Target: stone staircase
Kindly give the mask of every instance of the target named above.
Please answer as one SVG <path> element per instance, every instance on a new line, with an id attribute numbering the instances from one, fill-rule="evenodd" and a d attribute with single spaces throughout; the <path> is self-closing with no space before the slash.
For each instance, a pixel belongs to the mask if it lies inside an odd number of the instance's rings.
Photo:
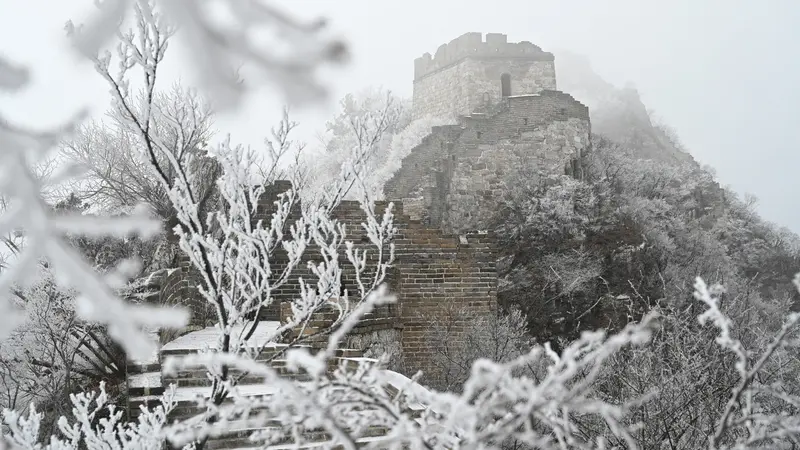
<path id="1" fill-rule="evenodd" d="M 211 383 L 204 369 L 183 370 L 170 375 L 161 372 L 161 364 L 169 357 L 195 353 L 204 348 L 212 348 L 216 345 L 217 331 L 213 326 L 182 336 L 162 346 L 158 353 L 145 360 L 129 362 L 128 368 L 128 389 L 129 395 L 128 412 L 130 420 L 135 420 L 139 413 L 139 406 L 153 407 L 157 405 L 161 395 L 170 384 L 176 385 L 175 399 L 177 404 L 168 418 L 180 421 L 195 419 L 206 410 L 197 406 L 195 399 L 197 395 L 209 396 Z M 258 447 L 248 438 L 256 430 L 243 422 L 239 425 L 228 426 L 224 433 L 209 438 L 206 445 L 208 450 L 225 449 L 245 449 Z M 297 379 L 303 375 L 289 372 L 286 368 L 286 362 L 280 354 L 289 344 L 269 342 L 256 360 L 266 362 L 286 376 Z M 241 394 L 249 397 L 268 396 L 275 392 L 272 387 L 263 383 L 263 378 L 247 375 L 236 385 Z M 247 344 L 254 348 L 260 348 L 279 326 L 280 322 L 262 321 Z M 336 317 L 334 311 L 323 311 L 314 314 L 302 334 L 310 335 L 328 327 Z M 341 361 L 356 361 L 364 356 L 362 351 L 355 349 L 337 349 L 335 358 L 330 362 L 329 371 L 338 367 Z M 326 336 L 307 339 L 304 345 L 314 352 L 327 342 Z M 364 444 L 372 437 L 380 436 L 386 430 L 370 430 L 363 439 Z M 319 441 L 326 437 L 324 433 L 308 433 L 305 438 L 312 441 Z M 288 339 L 299 337 L 301 330 L 293 330 Z M 411 381 L 396 373 L 399 383 Z M 158 339 L 158 332 L 152 332 L 153 339 Z M 423 407 L 419 405 L 414 409 L 421 411 Z M 286 448 L 295 448 L 288 443 Z M 235 369 L 231 374 L 238 375 Z M 233 333 L 240 332 L 234 328 Z"/>

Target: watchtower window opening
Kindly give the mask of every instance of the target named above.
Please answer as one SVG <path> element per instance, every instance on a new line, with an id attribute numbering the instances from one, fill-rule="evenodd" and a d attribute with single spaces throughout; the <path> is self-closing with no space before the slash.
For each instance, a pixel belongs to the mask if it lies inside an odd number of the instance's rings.
<path id="1" fill-rule="evenodd" d="M 501 75 L 501 89 L 502 97 L 506 97 L 511 96 L 511 78 L 510 74 L 505 73 Z"/>

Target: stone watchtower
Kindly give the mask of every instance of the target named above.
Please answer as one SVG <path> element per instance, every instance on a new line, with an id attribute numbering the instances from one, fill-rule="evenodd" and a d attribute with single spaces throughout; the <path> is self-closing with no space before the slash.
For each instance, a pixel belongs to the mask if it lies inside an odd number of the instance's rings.
<path id="1" fill-rule="evenodd" d="M 434 56 L 427 53 L 414 61 L 413 109 L 412 114 L 414 119 L 427 115 L 439 117 L 465 115 L 497 103 L 504 97 L 527 94 L 537 94 L 543 90 L 556 90 L 556 78 L 553 54 L 543 50 L 530 42 L 508 43 L 506 34 L 488 33 L 484 42 L 481 33 L 474 32 L 465 34 L 439 47 Z"/>
<path id="2" fill-rule="evenodd" d="M 509 43 L 505 34 L 487 34 L 484 43 L 481 33 L 467 33 L 440 47 L 433 58 L 428 52 L 414 62 L 413 118 L 432 116 L 456 123 L 451 125 L 433 127 L 429 135 L 403 159 L 401 167 L 383 187 L 386 199 L 402 199 L 407 213 L 413 218 L 448 232 L 459 233 L 486 229 L 501 206 L 503 196 L 516 185 L 535 182 L 538 177 L 565 174 L 581 177 L 581 154 L 589 148 L 591 128 L 588 109 L 568 94 L 556 90 L 554 56 L 529 42 Z"/>

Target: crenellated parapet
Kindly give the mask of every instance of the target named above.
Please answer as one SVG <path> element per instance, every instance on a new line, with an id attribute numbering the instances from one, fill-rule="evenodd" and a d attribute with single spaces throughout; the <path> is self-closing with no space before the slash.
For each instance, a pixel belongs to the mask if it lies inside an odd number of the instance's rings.
<path id="1" fill-rule="evenodd" d="M 414 79 L 418 80 L 428 75 L 467 58 L 477 58 L 526 59 L 532 61 L 554 61 L 553 53 L 545 52 L 539 47 L 528 41 L 524 41 L 516 43 L 508 42 L 507 35 L 499 33 L 487 33 L 485 41 L 481 32 L 471 32 L 462 35 L 448 43 L 440 46 L 432 57 L 431 53 L 426 53 L 421 57 L 416 59 L 414 65 Z"/>
<path id="2" fill-rule="evenodd" d="M 516 95 L 537 94 L 544 90 L 557 90 L 554 56 L 530 42 L 509 43 L 505 34 L 488 33 L 484 41 L 482 33 L 467 33 L 440 47 L 432 57 L 428 52 L 415 60 L 415 66 L 412 117 L 416 119 L 426 116 L 449 117 L 468 114 L 498 103 L 505 98 Z"/>

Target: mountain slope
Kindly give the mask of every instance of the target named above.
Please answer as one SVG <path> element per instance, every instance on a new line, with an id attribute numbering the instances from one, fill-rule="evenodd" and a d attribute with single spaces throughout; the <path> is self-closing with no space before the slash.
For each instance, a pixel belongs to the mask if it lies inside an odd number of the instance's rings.
<path id="1" fill-rule="evenodd" d="M 564 51 L 557 54 L 556 61 L 559 80 L 559 90 L 570 93 L 574 97 L 589 107 L 594 132 L 605 136 L 620 144 L 636 149 L 640 157 L 668 162 L 690 162 L 696 164 L 694 160 L 682 147 L 673 131 L 661 124 L 655 123 L 641 99 L 637 90 L 631 86 L 618 88 L 604 80 L 592 69 L 588 58 Z"/>

